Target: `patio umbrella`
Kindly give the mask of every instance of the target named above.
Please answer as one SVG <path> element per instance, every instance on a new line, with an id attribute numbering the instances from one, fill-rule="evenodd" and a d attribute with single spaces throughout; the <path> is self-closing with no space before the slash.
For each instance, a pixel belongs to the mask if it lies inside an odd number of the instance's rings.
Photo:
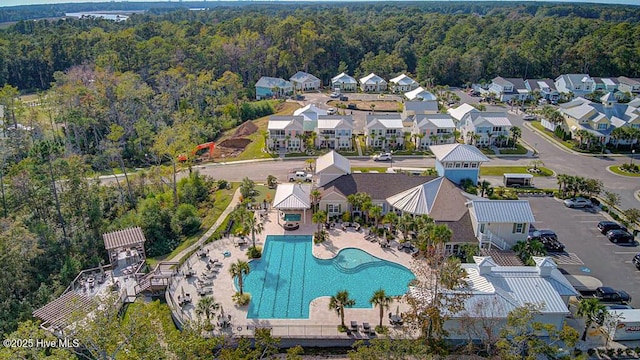
<path id="1" fill-rule="evenodd" d="M 399 304 L 396 309 L 396 314 L 398 317 L 399 313 Z"/>
<path id="2" fill-rule="evenodd" d="M 221 317 L 224 317 L 224 309 L 222 305 L 220 305 Z"/>
<path id="3" fill-rule="evenodd" d="M 185 297 L 185 293 L 184 288 L 185 287 L 181 286 L 181 292 L 183 299 Z"/>

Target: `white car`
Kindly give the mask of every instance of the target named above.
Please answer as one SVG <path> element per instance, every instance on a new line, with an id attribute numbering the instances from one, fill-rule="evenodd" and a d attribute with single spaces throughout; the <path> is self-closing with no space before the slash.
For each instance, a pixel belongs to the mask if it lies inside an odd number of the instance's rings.
<path id="1" fill-rule="evenodd" d="M 334 92 L 330 94 L 330 97 L 333 98 L 337 98 L 341 95 L 338 93 Z"/>
<path id="2" fill-rule="evenodd" d="M 523 120 L 528 121 L 533 121 L 537 119 L 536 115 L 530 114 L 526 114 L 525 116 L 524 114 Z"/>
<path id="3" fill-rule="evenodd" d="M 336 108 L 329 108 L 327 111 L 327 115 L 332 115 L 336 114 L 337 110 Z"/>
<path id="4" fill-rule="evenodd" d="M 392 155 L 389 153 L 382 153 L 375 155 L 373 158 L 374 161 L 388 161 L 392 160 Z"/>
<path id="5" fill-rule="evenodd" d="M 570 208 L 580 208 L 591 207 L 592 205 L 591 201 L 588 199 L 577 197 L 578 198 L 568 199 L 564 200 L 565 207 L 566 206 Z"/>

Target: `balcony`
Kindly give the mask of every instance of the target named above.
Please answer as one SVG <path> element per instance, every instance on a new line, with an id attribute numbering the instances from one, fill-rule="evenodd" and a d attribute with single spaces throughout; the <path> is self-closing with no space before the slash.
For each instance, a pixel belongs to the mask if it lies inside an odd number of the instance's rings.
<path id="1" fill-rule="evenodd" d="M 479 247 L 482 249 L 492 249 L 490 248 L 495 247 L 501 250 L 507 250 L 510 248 L 508 244 L 505 240 L 498 236 L 487 230 L 483 233 L 479 233 L 478 237 L 479 243 Z"/>

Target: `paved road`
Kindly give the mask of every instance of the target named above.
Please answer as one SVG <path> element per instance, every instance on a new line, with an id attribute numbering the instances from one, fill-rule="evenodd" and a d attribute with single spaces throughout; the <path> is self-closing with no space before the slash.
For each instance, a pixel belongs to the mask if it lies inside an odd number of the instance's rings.
<path id="1" fill-rule="evenodd" d="M 508 116 L 514 126 L 519 126 L 522 130 L 522 139 L 538 151 L 540 159 L 544 162 L 546 167 L 553 169 L 557 173 L 585 176 L 602 180 L 605 189 L 620 194 L 622 199 L 621 208 L 640 208 L 640 201 L 634 196 L 634 192 L 640 190 L 640 178 L 618 176 L 607 171 L 606 168 L 611 165 L 622 164 L 629 161 L 629 157 L 599 157 L 569 152 L 563 147 L 552 142 L 540 135 L 538 130 L 524 125 L 521 114 L 519 115 L 509 112 Z M 478 103 L 480 97 L 471 97 L 460 90 L 455 93 L 461 97 L 461 102 Z M 487 105 L 487 111 L 508 111 L 510 107 L 504 107 Z"/>

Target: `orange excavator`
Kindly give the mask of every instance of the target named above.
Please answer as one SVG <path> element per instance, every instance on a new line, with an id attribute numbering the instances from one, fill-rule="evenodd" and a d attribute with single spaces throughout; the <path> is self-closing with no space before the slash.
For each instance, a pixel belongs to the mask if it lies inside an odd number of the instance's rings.
<path id="1" fill-rule="evenodd" d="M 215 147 L 215 143 L 213 142 L 209 142 L 201 144 L 198 145 L 192 150 L 191 155 L 195 155 L 198 151 L 204 149 L 208 149 L 209 157 L 209 159 L 213 159 L 213 154 Z M 187 160 L 187 156 L 183 154 L 178 156 L 178 161 L 183 162 Z"/>

